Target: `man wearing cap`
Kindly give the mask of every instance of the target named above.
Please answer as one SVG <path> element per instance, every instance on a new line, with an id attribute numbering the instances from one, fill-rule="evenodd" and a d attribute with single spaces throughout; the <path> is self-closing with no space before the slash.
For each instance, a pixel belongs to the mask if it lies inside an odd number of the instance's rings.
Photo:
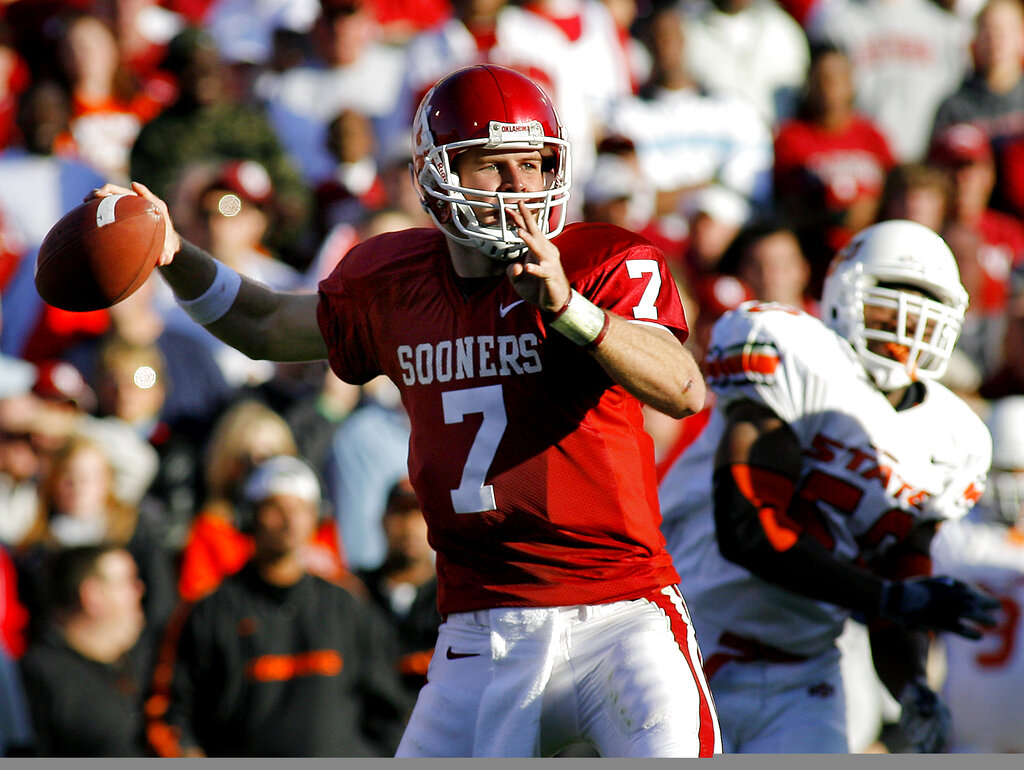
<path id="1" fill-rule="evenodd" d="M 960 345 L 984 377 L 990 374 L 1000 358 L 999 347 L 1010 293 L 1010 273 L 1024 264 L 1024 222 L 1013 216 L 989 206 L 996 180 L 996 169 L 990 140 L 983 130 L 971 123 L 957 123 L 938 133 L 932 143 L 929 154 L 930 162 L 948 171 L 952 184 L 950 213 L 943 233 L 957 257 L 971 300 Z"/>
<path id="2" fill-rule="evenodd" d="M 173 670 L 155 681 L 147 736 L 159 756 L 379 756 L 394 753 L 410 706 L 397 675 L 396 641 L 382 616 L 340 586 L 306 572 L 300 553 L 313 535 L 320 512 L 321 490 L 315 474 L 302 460 L 288 456 L 276 456 L 257 466 L 244 485 L 243 498 L 251 508 L 249 525 L 256 545 L 252 559 L 213 593 L 193 606 L 178 628 L 172 625 L 165 640 L 163 658 Z"/>
<path id="3" fill-rule="evenodd" d="M 1024 5 L 1018 0 L 987 0 L 974 17 L 974 35 L 969 46 L 974 66 L 961 85 L 940 103 L 935 114 L 931 135 L 933 140 L 950 127 L 962 123 L 969 123 L 982 130 L 992 144 L 998 175 L 995 197 L 1001 209 L 1005 167 L 1004 150 L 1021 134 L 1024 127 Z"/>
<path id="4" fill-rule="evenodd" d="M 275 194 L 272 179 L 264 166 L 255 160 L 231 159 L 218 165 L 196 199 L 196 211 L 202 236 L 200 244 L 218 259 L 239 271 L 275 288 L 287 290 L 297 288 L 302 279 L 298 271 L 274 257 L 263 241 L 274 216 Z"/>
<path id="5" fill-rule="evenodd" d="M 271 230 L 278 217 L 278 198 L 273 180 L 265 165 L 254 159 L 234 158 L 210 164 L 205 161 L 193 164 L 183 176 L 195 178 L 194 186 L 183 183 L 182 188 L 193 191 L 186 196 L 193 226 L 190 234 L 196 242 L 222 262 L 244 275 L 278 290 L 296 290 L 303 282 L 303 276 L 296 269 L 279 259 L 268 244 Z M 174 301 L 172 292 L 162 283 L 154 287 L 155 304 L 171 329 L 187 333 L 205 346 L 216 362 L 223 377 L 231 388 L 260 385 L 273 377 L 276 370 L 272 364 L 252 360 L 209 335 L 194 336 L 192 322 Z"/>

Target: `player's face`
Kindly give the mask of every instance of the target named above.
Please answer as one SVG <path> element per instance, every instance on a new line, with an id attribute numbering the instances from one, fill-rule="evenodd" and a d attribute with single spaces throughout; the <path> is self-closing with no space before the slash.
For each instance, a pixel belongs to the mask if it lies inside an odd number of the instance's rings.
<path id="1" fill-rule="evenodd" d="M 898 334 L 904 338 L 915 338 L 920 317 L 917 312 L 906 312 L 904 321 L 905 329 L 900 329 L 900 309 L 896 304 L 888 305 L 864 303 L 864 320 L 866 328 Z M 869 339 L 867 344 L 869 351 L 905 364 L 909 358 L 910 350 L 908 346 L 885 340 Z M 936 327 L 936 319 L 926 318 L 923 339 L 931 339 Z M 903 293 L 924 296 L 921 292 L 906 289 L 902 289 Z"/>
<path id="2" fill-rule="evenodd" d="M 544 191 L 549 180 L 543 169 L 543 158 L 540 151 L 500 151 L 484 148 L 471 148 L 457 155 L 454 161 L 454 169 L 458 174 L 463 187 L 483 191 L 532 193 Z M 490 225 L 498 221 L 497 210 L 476 207 L 475 214 L 482 224 Z M 469 200 L 491 201 L 495 200 L 487 196 L 466 195 Z"/>

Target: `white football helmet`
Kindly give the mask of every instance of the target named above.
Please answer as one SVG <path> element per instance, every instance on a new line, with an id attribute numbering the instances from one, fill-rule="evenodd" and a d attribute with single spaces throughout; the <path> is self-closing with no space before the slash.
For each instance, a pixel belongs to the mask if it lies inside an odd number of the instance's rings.
<path id="1" fill-rule="evenodd" d="M 494 64 L 468 66 L 443 77 L 424 95 L 416 114 L 412 133 L 414 178 L 423 206 L 438 227 L 456 241 L 470 245 L 494 259 L 512 262 L 528 250 L 506 216 L 506 209 L 524 200 L 528 209 L 536 211 L 541 229 L 550 238 L 561 232 L 566 222 L 570 183 L 570 148 L 550 98 L 535 82 L 520 72 Z M 451 164 L 457 153 L 474 146 L 513 150 L 540 150 L 544 157 L 548 189 L 531 193 L 477 190 L 463 187 Z M 481 224 L 476 211 L 493 210 L 498 220 L 490 225 Z M 469 200 L 469 196 L 486 200 Z"/>
<path id="2" fill-rule="evenodd" d="M 992 465 L 981 506 L 990 519 L 1012 526 L 1024 512 L 1024 396 L 1010 396 L 994 400 L 987 421 L 993 443 Z"/>
<path id="3" fill-rule="evenodd" d="M 932 230 L 920 224 L 904 220 L 891 220 L 878 223 L 861 231 L 834 258 L 824 281 L 821 308 L 822 320 L 851 343 L 868 373 L 881 390 L 888 391 L 904 387 L 917 380 L 939 378 L 944 374 L 959 335 L 968 303 L 968 295 L 961 283 L 955 258 L 943 239 Z M 890 328 L 872 328 L 865 323 L 865 308 L 891 314 L 893 322 Z"/>

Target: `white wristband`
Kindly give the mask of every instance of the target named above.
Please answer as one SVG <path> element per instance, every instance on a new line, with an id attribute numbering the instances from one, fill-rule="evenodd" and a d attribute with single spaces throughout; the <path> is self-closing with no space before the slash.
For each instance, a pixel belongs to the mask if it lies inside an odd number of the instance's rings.
<path id="1" fill-rule="evenodd" d="M 549 322 L 550 326 L 580 346 L 595 347 L 604 339 L 609 323 L 609 317 L 605 311 L 592 303 L 572 288 L 567 301 Z"/>
<path id="2" fill-rule="evenodd" d="M 216 273 L 212 284 L 200 296 L 190 300 L 186 300 L 176 297 L 177 302 L 194 321 L 205 326 L 218 320 L 226 314 L 231 307 L 239 291 L 241 283 L 241 277 L 237 272 L 218 261 Z"/>

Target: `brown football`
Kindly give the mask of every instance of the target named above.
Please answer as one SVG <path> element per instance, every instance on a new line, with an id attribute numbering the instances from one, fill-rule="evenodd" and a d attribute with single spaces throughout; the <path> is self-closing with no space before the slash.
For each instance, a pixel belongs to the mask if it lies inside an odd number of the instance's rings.
<path id="1" fill-rule="evenodd" d="M 47 303 L 65 310 L 83 312 L 109 307 L 128 297 L 146 281 L 156 264 L 163 247 L 165 228 L 163 217 L 152 203 L 137 195 L 125 194 L 91 199 L 70 211 L 51 228 L 41 244 L 36 261 L 35 285 L 40 295 Z"/>

